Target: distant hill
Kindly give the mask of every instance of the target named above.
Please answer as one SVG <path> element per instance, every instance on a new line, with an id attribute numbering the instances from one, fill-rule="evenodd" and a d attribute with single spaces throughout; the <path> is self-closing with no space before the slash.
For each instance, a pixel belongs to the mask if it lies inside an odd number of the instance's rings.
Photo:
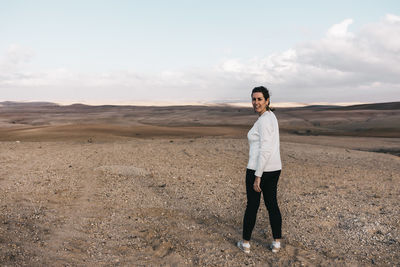
<path id="1" fill-rule="evenodd" d="M 386 103 L 382 103 L 364 104 L 356 105 L 341 107 L 336 107 L 336 109 L 341 110 L 391 110 L 400 109 L 400 102 L 388 102 Z"/>
<path id="2" fill-rule="evenodd" d="M 4 102 L 0 102 L 0 106 L 13 107 L 21 106 L 22 107 L 38 107 L 55 106 L 59 106 L 58 104 L 50 102 L 39 102 L 41 101 L 35 102 L 26 102 L 8 101 L 2 101 Z"/>
<path id="3" fill-rule="evenodd" d="M 293 110 L 320 110 L 318 111 L 325 110 L 378 110 L 396 110 L 400 109 L 400 102 L 388 102 L 384 103 L 361 104 L 347 106 L 331 105 L 310 105 L 302 107 L 281 108 L 277 108 L 275 109 L 282 110 L 286 110 L 284 109 Z"/>
<path id="4" fill-rule="evenodd" d="M 124 105 L 88 105 L 79 103 L 75 103 L 70 105 L 64 105 L 62 106 L 56 103 L 42 101 L 32 102 L 2 101 L 4 102 L 0 102 L 0 106 L 7 107 L 61 107 L 66 108 L 87 109 L 110 108 L 114 108 L 123 107 L 127 108 L 132 107 L 155 108 L 161 109 L 174 107 L 175 108 L 185 108 L 202 109 L 208 105 L 204 103 L 204 106 L 198 105 L 194 106 L 190 105 L 159 106 L 146 106 Z M 400 101 L 396 102 L 377 103 L 367 104 L 361 104 L 348 106 L 328 105 L 310 105 L 302 107 L 279 107 L 275 109 L 280 110 L 346 110 L 396 110 L 400 109 Z M 238 107 L 230 107 L 223 104 L 219 105 L 214 104 L 208 108 L 217 108 L 238 109 Z M 240 107 L 240 109 L 253 109 L 250 107 Z"/>
<path id="5" fill-rule="evenodd" d="M 124 127 L 148 126 L 161 127 L 230 127 L 243 132 L 243 136 L 257 118 L 251 107 L 236 107 L 225 105 L 208 105 L 154 106 L 102 105 L 95 106 L 76 103 L 71 105 L 60 105 L 49 102 L 18 102 L 6 101 L 0 103 L 0 130 L 7 131 L 12 128 L 19 127 L 66 127 L 70 125 L 108 125 Z M 391 102 L 389 103 L 381 103 L 347 106 L 314 105 L 304 107 L 276 108 L 275 113 L 279 121 L 280 129 L 282 133 L 301 135 L 320 135 L 393 137 L 400 138 L 400 102 Z"/>

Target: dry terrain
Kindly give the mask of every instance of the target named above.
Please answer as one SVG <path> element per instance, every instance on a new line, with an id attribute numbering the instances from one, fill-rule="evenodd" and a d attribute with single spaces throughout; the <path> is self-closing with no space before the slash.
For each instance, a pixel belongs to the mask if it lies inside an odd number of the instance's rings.
<path id="1" fill-rule="evenodd" d="M 0 106 L 0 266 L 212 266 L 400 266 L 400 134 L 400 103 L 394 103 L 349 107 L 313 107 L 275 110 L 281 129 L 281 149 L 283 166 L 278 195 L 283 218 L 284 247 L 280 253 L 274 254 L 267 248 L 272 236 L 265 207 L 261 206 L 253 236 L 251 254 L 244 254 L 235 247 L 235 242 L 241 238 L 241 227 L 245 204 L 244 177 L 248 151 L 246 133 L 257 117 L 250 109 L 225 106 L 199 107 L 154 107 L 58 105 L 48 103 L 18 103 L 2 102 Z"/>

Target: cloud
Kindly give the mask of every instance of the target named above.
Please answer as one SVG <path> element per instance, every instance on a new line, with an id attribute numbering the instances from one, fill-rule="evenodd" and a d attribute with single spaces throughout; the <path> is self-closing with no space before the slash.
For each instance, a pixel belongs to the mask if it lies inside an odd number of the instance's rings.
<path id="1" fill-rule="evenodd" d="M 0 71 L 9 73 L 15 71 L 31 61 L 34 55 L 34 53 L 32 49 L 15 44 L 11 44 L 8 48 L 2 58 L 0 58 Z"/>
<path id="2" fill-rule="evenodd" d="M 266 83 L 277 90 L 281 101 L 285 99 L 293 101 L 301 99 L 323 101 L 331 100 L 338 101 L 353 101 L 362 99 L 362 101 L 382 101 L 399 100 L 400 78 L 400 17 L 393 15 L 387 15 L 382 21 L 364 26 L 358 33 L 349 32 L 349 28 L 353 22 L 351 18 L 334 25 L 328 29 L 324 38 L 299 44 L 295 47 L 284 52 L 273 54 L 265 58 L 255 59 L 248 61 L 231 60 L 220 65 L 222 70 L 244 76 L 252 74 L 254 79 L 262 83 Z"/>
<path id="3" fill-rule="evenodd" d="M 274 102 L 293 102 L 370 102 L 399 101 L 400 83 L 400 17 L 388 13 L 381 21 L 364 25 L 358 32 L 351 32 L 352 19 L 346 19 L 330 27 L 323 38 L 298 44 L 286 51 L 271 54 L 266 57 L 254 58 L 245 60 L 236 58 L 227 59 L 207 69 L 166 70 L 162 72 L 153 74 L 124 70 L 105 73 L 79 73 L 66 69 L 59 69 L 43 71 L 28 71 L 29 62 L 35 54 L 32 49 L 16 45 L 10 46 L 0 61 L 0 98 L 7 100 L 44 100 L 61 101 L 65 100 L 91 102 L 89 101 L 125 101 L 216 101 L 247 100 L 252 87 L 263 84 L 271 88 Z"/>
<path id="4" fill-rule="evenodd" d="M 341 39 L 352 38 L 353 36 L 354 35 L 349 32 L 348 33 L 348 28 L 353 22 L 353 20 L 351 19 L 347 19 L 342 22 L 338 24 L 333 25 L 327 32 L 327 37 L 331 39 Z"/>
<path id="5" fill-rule="evenodd" d="M 388 13 L 385 17 L 385 19 L 387 22 L 394 23 L 399 23 L 400 21 L 400 17 L 395 15 L 389 14 Z"/>

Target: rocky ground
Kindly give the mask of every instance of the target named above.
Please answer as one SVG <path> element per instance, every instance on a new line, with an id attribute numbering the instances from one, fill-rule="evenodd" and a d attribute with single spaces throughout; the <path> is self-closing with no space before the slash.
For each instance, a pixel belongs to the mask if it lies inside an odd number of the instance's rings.
<path id="1" fill-rule="evenodd" d="M 244 254 L 235 247 L 235 242 L 240 239 L 245 200 L 244 176 L 248 150 L 246 137 L 203 137 L 199 138 L 161 137 L 143 139 L 128 137 L 108 141 L 104 139 L 43 141 L 0 141 L 0 266 L 7 266 L 182 266 L 189 265 L 230 266 L 313 266 L 393 266 L 400 265 L 400 210 L 399 206 L 400 186 L 400 159 L 396 155 L 356 150 L 358 138 L 348 137 L 345 141 L 331 136 L 329 140 L 307 137 L 286 135 L 282 137 L 281 147 L 283 166 L 278 195 L 283 219 L 284 246 L 280 253 L 274 255 L 268 248 L 271 235 L 265 207 L 261 206 L 253 236 L 251 254 Z M 361 142 L 359 147 L 370 148 L 382 141 L 370 138 L 367 145 Z M 384 139 L 388 147 L 398 147 L 398 138 Z"/>

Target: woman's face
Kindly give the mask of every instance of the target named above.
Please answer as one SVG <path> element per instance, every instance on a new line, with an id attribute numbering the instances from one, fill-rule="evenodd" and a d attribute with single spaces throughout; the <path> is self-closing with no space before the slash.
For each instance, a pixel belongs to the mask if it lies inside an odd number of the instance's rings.
<path id="1" fill-rule="evenodd" d="M 255 112 L 259 114 L 260 115 L 262 115 L 266 110 L 267 104 L 268 106 L 269 99 L 265 99 L 263 94 L 260 92 L 256 92 L 252 94 L 252 104 Z"/>

